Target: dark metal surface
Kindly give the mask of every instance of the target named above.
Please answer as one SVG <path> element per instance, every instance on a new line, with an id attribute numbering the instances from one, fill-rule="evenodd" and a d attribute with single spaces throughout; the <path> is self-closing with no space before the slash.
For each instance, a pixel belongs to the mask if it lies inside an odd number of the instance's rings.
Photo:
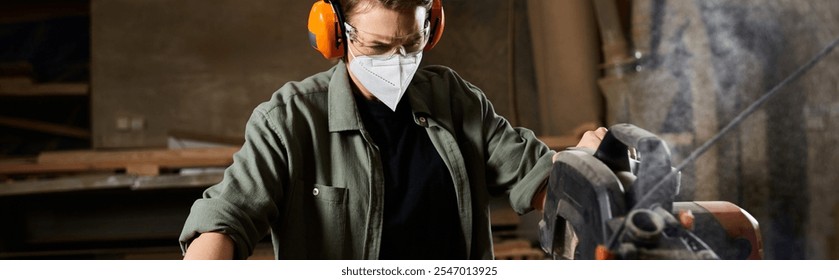
<path id="1" fill-rule="evenodd" d="M 754 247 L 732 239 L 726 233 L 722 226 L 706 215 L 701 217 L 696 225 L 681 220 L 692 216 L 681 213 L 686 207 L 674 208 L 674 200 L 679 190 L 679 173 L 670 165 L 670 154 L 665 142 L 653 134 L 632 125 L 621 124 L 612 126 L 595 154 L 574 150 L 560 152 L 550 177 L 543 220 L 540 224 L 542 245 L 544 250 L 555 258 L 592 259 L 614 258 L 621 259 L 698 259 L 741 258 Z M 635 148 L 640 156 L 640 163 L 629 159 L 629 148 Z M 566 241 L 576 239 L 576 244 L 570 244 Z M 720 256 L 717 251 L 726 253 Z"/>
<path id="2" fill-rule="evenodd" d="M 624 215 L 627 208 L 623 199 L 623 189 L 618 179 L 605 164 L 583 151 L 564 151 L 558 156 L 549 180 L 549 188 L 544 209 L 545 217 L 540 223 L 542 248 L 548 253 L 557 256 L 562 255 L 566 246 L 564 237 L 566 221 L 572 226 L 579 240 L 575 258 L 593 259 L 595 246 L 603 244 L 611 237 L 614 231 L 606 224 L 615 217 Z"/>

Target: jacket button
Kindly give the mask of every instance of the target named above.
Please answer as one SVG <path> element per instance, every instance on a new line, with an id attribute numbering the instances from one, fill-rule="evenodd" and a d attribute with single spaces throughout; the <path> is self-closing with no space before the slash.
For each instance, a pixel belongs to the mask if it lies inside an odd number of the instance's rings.
<path id="1" fill-rule="evenodd" d="M 319 190 L 318 188 L 314 188 L 312 192 L 314 196 L 317 196 L 319 194 Z"/>
<path id="2" fill-rule="evenodd" d="M 427 119 L 424 117 L 419 117 L 418 120 L 420 125 L 425 126 L 427 125 Z"/>

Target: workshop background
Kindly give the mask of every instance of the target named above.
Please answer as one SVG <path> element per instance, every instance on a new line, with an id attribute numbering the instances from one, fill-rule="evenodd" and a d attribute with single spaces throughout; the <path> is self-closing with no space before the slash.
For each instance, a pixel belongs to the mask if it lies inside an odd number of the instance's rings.
<path id="1" fill-rule="evenodd" d="M 180 259 L 177 238 L 192 202 L 206 187 L 220 180 L 220 173 L 243 140 L 244 125 L 254 107 L 285 83 L 328 69 L 332 64 L 308 46 L 306 23 L 312 1 L 286 0 L 28 0 L 1 0 L 0 11 L 0 259 Z M 839 36 L 839 2 L 828 0 L 706 0 L 684 1 L 648 0 L 444 0 L 447 25 L 441 43 L 424 57 L 423 64 L 446 64 L 483 90 L 499 112 L 515 125 L 530 128 L 555 150 L 574 145 L 584 130 L 624 121 L 659 134 L 670 146 L 676 164 L 725 126 L 731 119 Z M 684 171 L 679 200 L 730 200 L 749 212 L 760 222 L 765 259 L 839 259 L 839 168 L 839 52 L 833 52 L 784 89 Z M 538 259 L 547 257 L 538 249 L 538 213 L 518 217 L 500 197 L 491 210 L 498 259 Z M 273 257 L 268 238 L 258 247 L 253 259 Z"/>

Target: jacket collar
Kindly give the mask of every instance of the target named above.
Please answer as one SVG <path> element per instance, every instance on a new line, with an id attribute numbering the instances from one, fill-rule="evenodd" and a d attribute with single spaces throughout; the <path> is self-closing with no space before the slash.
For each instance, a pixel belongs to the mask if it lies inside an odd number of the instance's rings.
<path id="1" fill-rule="evenodd" d="M 346 65 L 343 61 L 339 61 L 333 68 L 332 75 L 328 87 L 328 102 L 329 126 L 330 132 L 335 132 L 355 130 L 361 130 L 363 125 L 350 85 L 351 79 L 348 73 L 348 69 Z M 419 70 L 412 81 L 403 98 L 410 98 L 415 123 L 425 127 L 429 126 L 428 121 L 433 118 L 431 107 L 434 103 L 432 94 L 433 90 L 430 85 L 428 79 L 422 75 Z"/>
<path id="2" fill-rule="evenodd" d="M 328 88 L 328 110 L 329 126 L 330 132 L 335 132 L 351 130 L 360 130 L 362 127 L 362 121 L 353 97 L 346 65 L 343 61 L 339 61 L 333 68 L 332 75 Z"/>
<path id="3" fill-rule="evenodd" d="M 420 69 L 412 81 L 411 85 L 406 93 L 406 98 L 410 98 L 415 122 L 419 125 L 424 127 L 435 126 L 440 126 L 449 131 L 454 131 L 452 111 L 452 103 L 454 99 L 451 94 L 445 86 L 435 86 L 428 73 Z"/>

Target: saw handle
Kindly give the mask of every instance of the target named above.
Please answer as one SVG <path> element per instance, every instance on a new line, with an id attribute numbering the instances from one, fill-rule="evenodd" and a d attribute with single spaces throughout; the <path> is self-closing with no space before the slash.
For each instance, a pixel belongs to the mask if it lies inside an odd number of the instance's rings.
<path id="1" fill-rule="evenodd" d="M 643 155 L 662 152 L 657 158 L 666 158 L 669 166 L 670 151 L 666 148 L 665 142 L 654 134 L 648 131 L 631 124 L 617 124 L 610 127 L 610 128 L 594 155 L 597 158 L 603 162 L 614 171 L 631 171 L 628 153 L 628 148 L 635 148 Z M 664 146 L 663 152 L 659 149 Z"/>
<path id="2" fill-rule="evenodd" d="M 678 178 L 668 181 L 666 186 L 656 189 L 656 185 L 672 171 L 670 151 L 666 143 L 653 133 L 630 124 L 616 124 L 610 128 L 594 155 L 598 159 L 616 173 L 630 173 L 639 179 L 632 181 L 632 186 L 624 186 L 630 207 L 637 207 L 648 208 L 654 204 L 660 204 L 670 210 L 673 199 L 678 192 Z M 629 158 L 629 148 L 635 148 L 640 156 L 640 161 L 635 169 Z M 655 191 L 655 200 L 642 201 L 644 196 Z"/>

